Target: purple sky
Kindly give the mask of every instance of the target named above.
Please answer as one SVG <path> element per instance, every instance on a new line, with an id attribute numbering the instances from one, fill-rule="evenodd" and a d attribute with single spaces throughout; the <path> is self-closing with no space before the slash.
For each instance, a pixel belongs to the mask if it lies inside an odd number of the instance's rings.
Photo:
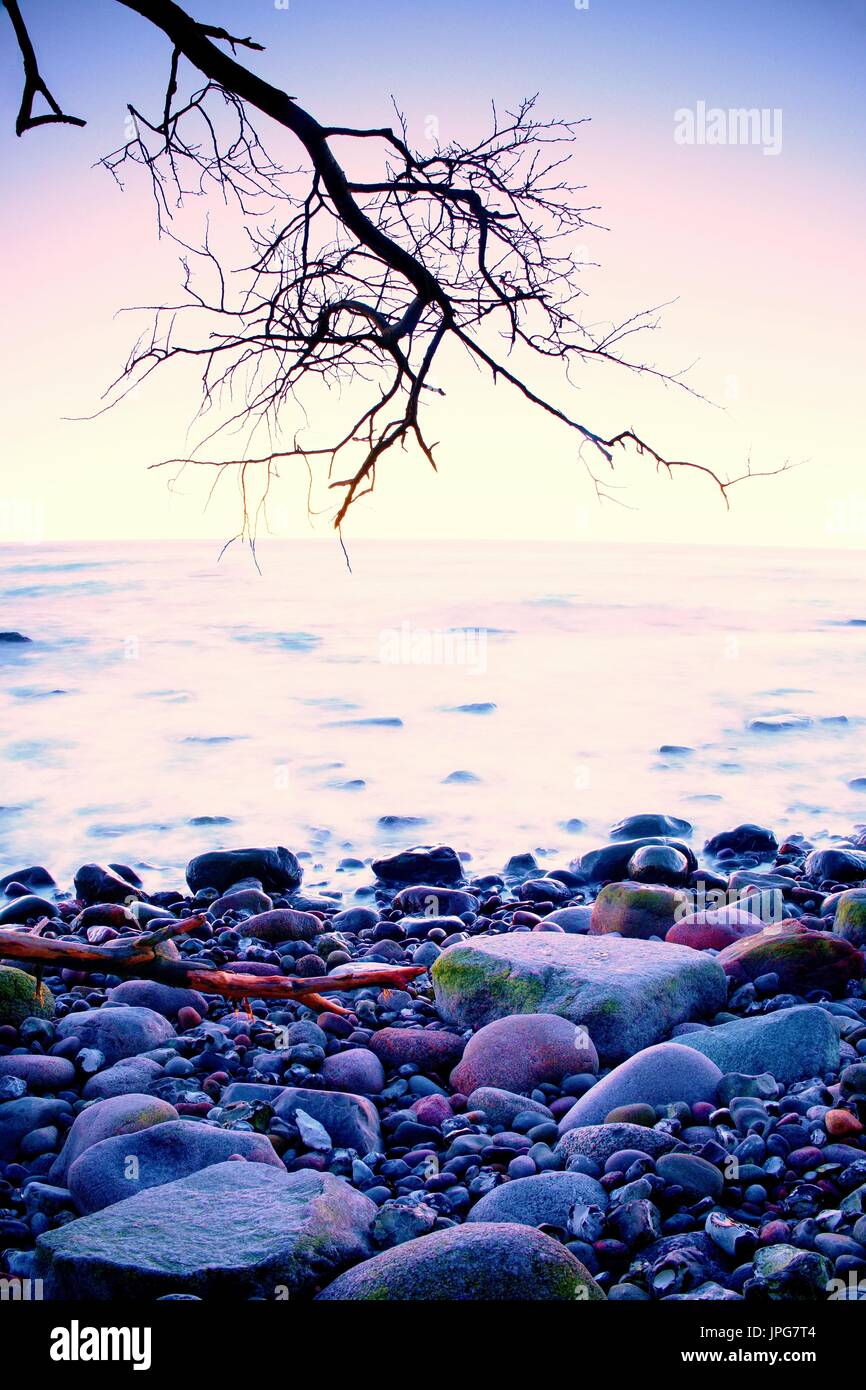
<path id="1" fill-rule="evenodd" d="M 864 165 L 864 7 L 853 3 L 591 0 L 586 10 L 564 0 L 428 4 L 291 1 L 287 11 L 264 0 L 212 0 L 205 17 L 262 40 L 268 50 L 249 61 L 322 119 L 381 124 L 393 93 L 419 145 L 432 116 L 442 139 L 470 138 L 484 127 L 492 98 L 503 107 L 536 90 L 544 114 L 593 118 L 578 136 L 577 169 L 608 230 L 587 238 L 592 311 L 599 323 L 675 298 L 650 346 L 652 361 L 673 371 L 696 362 L 689 380 L 724 412 L 622 375 L 588 372 L 578 386 L 581 418 L 604 432 L 634 424 L 671 452 L 739 473 L 749 454 L 756 469 L 804 461 L 791 475 L 744 487 L 730 515 L 696 478 L 673 484 L 649 478 L 643 462 L 622 468 L 635 511 L 597 510 L 570 437 L 497 387 L 447 364 L 441 381 L 449 395 L 437 423 L 441 474 L 435 479 L 412 457 L 390 463 L 349 527 L 356 535 L 524 535 L 862 545 L 866 540 L 862 389 Z M 188 475 L 174 493 L 145 465 L 180 448 L 194 407 L 189 380 L 162 381 L 110 416 L 85 425 L 63 419 L 93 410 L 135 334 L 121 306 L 172 297 L 176 287 L 175 253 L 157 242 L 147 188 L 135 179 L 123 195 L 93 161 L 123 140 L 127 100 L 151 112 L 161 101 L 169 53 L 162 36 L 111 0 L 21 0 L 46 78 L 66 109 L 88 118 L 85 131 L 53 127 L 13 136 L 21 76 L 7 16 L 0 14 L 0 155 L 5 212 L 2 226 L 4 453 L 0 540 L 94 536 L 226 535 L 236 519 L 236 496 L 228 485 L 204 511 L 206 478 Z M 677 111 L 765 108 L 779 152 L 766 154 L 760 144 L 677 143 Z M 303 478 L 288 476 L 270 512 L 275 534 L 307 534 Z"/>

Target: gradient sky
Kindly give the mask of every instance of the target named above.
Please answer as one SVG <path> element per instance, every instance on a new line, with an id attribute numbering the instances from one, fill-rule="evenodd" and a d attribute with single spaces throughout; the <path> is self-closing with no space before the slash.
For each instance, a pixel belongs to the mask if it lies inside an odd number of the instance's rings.
<path id="1" fill-rule="evenodd" d="M 451 365 L 440 379 L 449 392 L 432 435 L 440 439 L 438 478 L 413 456 L 395 458 L 381 469 L 375 495 L 357 507 L 345 529 L 350 536 L 638 539 L 860 546 L 866 544 L 862 335 L 866 309 L 863 269 L 866 9 L 855 0 L 701 0 L 591 0 L 585 10 L 568 0 L 449 0 L 417 5 L 388 0 L 291 0 L 287 11 L 266 0 L 211 0 L 191 6 L 199 17 L 257 37 L 268 49 L 250 62 L 324 120 L 372 125 L 389 120 L 392 92 L 420 145 L 427 117 L 436 116 L 442 141 L 480 134 L 493 98 L 504 107 L 537 90 L 544 114 L 592 118 L 578 136 L 578 172 L 607 230 L 586 235 L 593 316 L 601 323 L 674 299 L 646 352 L 657 365 L 675 371 L 695 362 L 688 380 L 722 410 L 608 370 L 586 370 L 575 407 L 590 426 L 605 433 L 633 425 L 664 449 L 736 474 L 750 455 L 756 469 L 801 462 L 788 476 L 745 484 L 726 513 L 716 493 L 694 476 L 658 481 L 640 461 L 620 469 L 633 510 L 595 504 L 572 437 L 500 387 Z M 90 424 L 64 420 L 93 410 L 135 335 L 122 306 L 172 298 L 177 282 L 175 253 L 157 240 L 147 187 L 133 179 L 123 194 L 93 161 L 123 141 L 127 100 L 151 112 L 161 101 L 169 54 L 162 36 L 111 0 L 22 0 L 44 75 L 66 110 L 88 117 L 85 131 L 53 126 L 14 137 L 21 74 L 7 16 L 0 12 L 0 174 L 4 207 L 0 254 L 3 295 L 0 540 L 228 536 L 238 520 L 237 496 L 228 483 L 204 509 L 209 477 L 189 472 L 175 490 L 146 464 L 181 449 L 195 403 L 186 380 L 163 378 L 117 411 Z M 753 146 L 687 146 L 674 141 L 674 112 L 702 101 L 710 107 L 782 109 L 782 150 L 776 158 Z M 281 536 L 308 535 L 304 478 L 288 475 L 270 507 L 271 529 Z"/>

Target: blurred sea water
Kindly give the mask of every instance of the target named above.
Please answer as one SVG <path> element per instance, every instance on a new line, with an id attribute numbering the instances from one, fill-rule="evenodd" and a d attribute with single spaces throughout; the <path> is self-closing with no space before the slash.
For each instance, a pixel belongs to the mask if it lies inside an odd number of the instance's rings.
<path id="1" fill-rule="evenodd" d="M 258 571 L 247 551 L 204 542 L 4 546 L 0 552 L 0 627 L 31 639 L 0 645 L 0 872 L 42 862 L 64 883 L 79 863 L 94 860 L 146 865 L 148 885 L 174 885 L 187 858 L 208 848 L 277 842 L 310 854 L 305 881 L 351 889 L 370 880 L 362 861 L 391 848 L 442 840 L 470 853 L 478 870 L 496 870 L 512 853 L 534 850 L 551 868 L 606 840 L 610 822 L 636 811 L 660 811 L 685 817 L 695 825 L 694 842 L 745 819 L 824 839 L 866 820 L 866 763 L 866 606 L 856 552 L 522 543 L 354 543 L 351 574 L 336 543 L 270 541 L 258 546 Z"/>

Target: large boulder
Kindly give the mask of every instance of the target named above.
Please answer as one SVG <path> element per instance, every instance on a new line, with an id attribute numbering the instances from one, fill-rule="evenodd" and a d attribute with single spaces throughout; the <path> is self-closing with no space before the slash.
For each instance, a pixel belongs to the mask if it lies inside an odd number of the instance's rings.
<path id="1" fill-rule="evenodd" d="M 53 996 L 46 985 L 39 982 L 24 970 L 3 966 L 0 969 L 0 1026 L 9 1025 L 16 1027 L 27 1017 L 53 1018 L 55 1010 Z"/>
<path id="2" fill-rule="evenodd" d="M 616 1062 L 667 1036 L 677 1023 L 711 1016 L 725 1006 L 728 989 L 723 971 L 714 959 L 685 947 L 623 938 L 529 932 L 478 938 L 449 947 L 431 967 L 437 1008 L 446 1022 L 476 1028 L 510 1014 L 551 1013 L 560 1015 L 586 1027 L 602 1061 Z"/>
<path id="3" fill-rule="evenodd" d="M 606 1210 L 609 1200 L 606 1190 L 597 1180 L 582 1173 L 557 1171 L 550 1171 L 504 1183 L 486 1194 L 470 1211 L 467 1220 L 471 1222 L 497 1222 L 514 1223 L 532 1227 L 544 1225 L 567 1229 L 570 1210 L 576 1205 L 594 1205 Z"/>
<path id="4" fill-rule="evenodd" d="M 768 928 L 759 933 L 732 944 L 721 951 L 716 959 L 727 975 L 742 984 L 769 973 L 777 974 L 782 992 L 802 995 L 815 989 L 825 989 L 835 997 L 844 996 L 849 982 L 864 976 L 864 955 L 848 942 L 833 934 L 805 929 L 792 922 Z"/>
<path id="5" fill-rule="evenodd" d="M 57 1035 L 62 1040 L 76 1037 L 83 1048 L 92 1048 L 102 1053 L 108 1067 L 120 1060 L 159 1048 L 175 1036 L 174 1028 L 162 1015 L 149 1008 L 123 1005 L 111 1006 L 67 1014 L 57 1025 Z"/>
<path id="6" fill-rule="evenodd" d="M 267 893 L 290 893 L 300 886 L 302 869 L 295 855 L 283 846 L 210 851 L 190 859 L 186 869 L 186 879 L 192 893 L 204 888 L 211 888 L 223 893 L 238 883 L 250 878 L 258 881 Z"/>
<path id="7" fill-rule="evenodd" d="M 51 1182 L 65 1185 L 69 1169 L 76 1159 L 91 1146 L 114 1136 L 129 1136 L 149 1127 L 180 1119 L 178 1113 L 172 1105 L 160 1098 L 143 1094 L 131 1094 L 98 1101 L 80 1112 L 69 1130 L 62 1149 L 50 1171 Z"/>
<path id="8" fill-rule="evenodd" d="M 604 1299 L 604 1294 L 581 1263 L 560 1242 L 527 1227 L 508 1223 L 481 1223 L 460 1225 L 407 1242 L 383 1252 L 342 1275 L 318 1296 L 320 1300 L 401 1301 L 584 1301 Z"/>
<path id="9" fill-rule="evenodd" d="M 622 1106 L 638 1102 L 661 1107 L 674 1102 L 714 1101 L 718 1085 L 722 1078 L 722 1071 L 716 1064 L 698 1052 L 679 1043 L 668 1042 L 655 1045 L 640 1052 L 623 1062 L 576 1101 L 560 1122 L 560 1133 L 579 1127 L 601 1124 L 612 1111 Z"/>
<path id="10" fill-rule="evenodd" d="M 652 885 L 629 881 L 608 884 L 601 889 L 593 905 L 590 928 L 590 935 L 603 935 L 615 933 L 627 938 L 648 939 L 655 936 L 663 939 L 676 920 L 678 913 L 682 915 L 686 910 L 687 900 L 684 894 L 669 886 Z"/>
<path id="11" fill-rule="evenodd" d="M 450 1076 L 451 1086 L 466 1095 L 480 1087 L 493 1087 L 519 1093 L 529 1093 L 542 1082 L 559 1082 L 569 1075 L 598 1072 L 598 1055 L 586 1029 L 556 1014 L 517 1014 L 496 1020 L 485 1026 L 469 1040 L 460 1062 Z"/>
<path id="12" fill-rule="evenodd" d="M 224 1129 L 206 1123 L 178 1120 L 156 1125 L 132 1134 L 117 1135 L 90 1145 L 68 1168 L 67 1185 L 80 1212 L 86 1214 L 125 1200 L 141 1191 L 169 1183 L 211 1166 L 236 1158 L 266 1164 L 284 1171 L 282 1162 L 265 1135 L 247 1131 Z"/>
<path id="13" fill-rule="evenodd" d="M 456 852 L 448 845 L 415 847 L 372 861 L 372 871 L 380 881 L 389 885 L 436 884 L 458 884 L 464 882 L 463 866 Z"/>
<path id="14" fill-rule="evenodd" d="M 45 1283 L 45 1297 L 64 1300 L 123 1300 L 140 1302 L 175 1293 L 233 1300 L 255 1297 L 282 1300 L 308 1296 L 330 1277 L 371 1253 L 370 1227 L 377 1210 L 374 1203 L 343 1180 L 326 1173 L 302 1171 L 292 1173 L 260 1163 L 225 1161 L 163 1186 L 152 1188 L 39 1237 L 36 1270 Z"/>
<path id="15" fill-rule="evenodd" d="M 739 1019 L 719 1026 L 679 1035 L 677 1042 L 708 1057 L 725 1073 L 761 1074 L 768 1073 L 785 1086 L 799 1080 L 837 1070 L 840 1062 L 839 1036 L 829 1014 L 818 1006 L 804 1005 L 764 1015 Z"/>

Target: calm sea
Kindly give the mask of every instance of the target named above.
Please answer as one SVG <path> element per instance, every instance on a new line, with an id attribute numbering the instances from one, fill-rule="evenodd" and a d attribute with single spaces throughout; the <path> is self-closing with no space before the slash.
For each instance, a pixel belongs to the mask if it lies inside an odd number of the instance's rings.
<path id="1" fill-rule="evenodd" d="M 63 880 L 80 861 L 97 860 L 147 865 L 150 885 L 174 883 L 188 856 L 211 847 L 274 842 L 311 853 L 306 882 L 336 884 L 349 894 L 370 872 L 352 865 L 390 847 L 442 839 L 471 854 L 478 869 L 496 869 L 514 851 L 540 851 L 550 868 L 605 840 L 612 819 L 651 809 L 684 816 L 695 825 L 695 841 L 745 818 L 818 837 L 846 832 L 866 815 L 866 793 L 847 784 L 866 775 L 866 607 L 859 554 L 843 553 L 521 543 L 355 543 L 350 574 L 335 543 L 265 542 L 258 550 L 261 574 L 238 546 L 221 558 L 213 542 L 6 546 L 0 552 L 0 627 L 28 635 L 28 644 L 0 643 L 0 862 L 4 871 L 40 861 Z"/>

